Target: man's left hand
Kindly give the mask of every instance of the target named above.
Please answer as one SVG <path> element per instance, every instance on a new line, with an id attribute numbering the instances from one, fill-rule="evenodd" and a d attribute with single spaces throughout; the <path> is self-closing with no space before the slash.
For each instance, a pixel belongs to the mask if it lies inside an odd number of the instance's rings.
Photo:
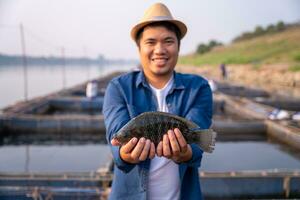
<path id="1" fill-rule="evenodd" d="M 181 132 L 178 128 L 173 129 L 175 130 L 169 130 L 163 137 L 163 141 L 162 141 L 157 145 L 156 152 L 159 157 L 163 156 L 170 159 L 177 163 L 185 162 L 191 159 L 192 157 L 192 151 L 191 147 L 186 141 Z"/>

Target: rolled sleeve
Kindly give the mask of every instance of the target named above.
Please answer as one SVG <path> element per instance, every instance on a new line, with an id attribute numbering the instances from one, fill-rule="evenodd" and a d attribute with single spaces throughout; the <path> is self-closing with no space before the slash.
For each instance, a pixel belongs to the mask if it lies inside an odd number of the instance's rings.
<path id="1" fill-rule="evenodd" d="M 197 144 L 190 144 L 192 151 L 192 157 L 189 161 L 185 162 L 188 165 L 186 166 L 192 167 L 199 168 L 201 164 L 200 165 L 201 161 L 203 152 L 199 147 Z"/>

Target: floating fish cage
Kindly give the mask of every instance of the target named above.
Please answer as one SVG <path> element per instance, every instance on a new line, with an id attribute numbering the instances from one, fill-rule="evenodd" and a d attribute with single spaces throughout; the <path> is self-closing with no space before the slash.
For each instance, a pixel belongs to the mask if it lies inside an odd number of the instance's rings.
<path id="1" fill-rule="evenodd" d="M 17 133 L 29 133 L 38 132 L 55 133 L 60 134 L 73 132 L 82 133 L 93 133 L 101 131 L 101 132 L 105 131 L 102 114 L 103 97 L 106 85 L 107 85 L 109 80 L 113 77 L 121 73 L 115 73 L 99 79 L 95 81 L 99 86 L 93 88 L 97 90 L 90 93 L 95 95 L 88 97 L 87 82 L 76 86 L 72 88 L 61 91 L 27 101 L 18 103 L 2 110 L 2 114 L 0 116 L 0 133 L 10 134 Z"/>
<path id="2" fill-rule="evenodd" d="M 287 94 L 283 95 L 284 94 L 278 94 L 273 92 L 271 93 L 261 89 L 253 88 L 248 88 L 244 86 L 229 84 L 225 82 L 219 82 L 211 80 L 209 82 L 216 92 L 238 98 L 246 98 L 261 105 L 265 105 L 271 107 L 271 111 L 267 113 L 270 119 L 293 120 L 300 121 L 300 99 L 295 97 L 288 96 Z"/>
<path id="3" fill-rule="evenodd" d="M 229 84 L 224 82 L 220 83 L 222 82 L 213 81 L 214 86 L 215 84 L 215 89 L 219 92 L 227 95 L 234 96 L 244 97 L 251 98 L 261 97 L 262 98 L 269 98 L 270 96 L 270 94 L 268 92 L 261 89 L 248 88 L 248 87 L 237 85 Z"/>
<path id="4" fill-rule="evenodd" d="M 273 107 L 266 105 L 260 104 L 247 98 L 232 97 L 222 94 L 216 94 L 214 98 L 220 101 L 224 101 L 225 106 L 224 111 L 230 114 L 237 114 L 241 116 L 245 117 L 249 119 L 258 120 L 264 124 L 266 130 L 265 133 L 279 140 L 280 141 L 292 146 L 297 149 L 300 149 L 300 132 L 299 121 L 288 119 L 282 119 L 284 120 L 277 119 L 271 120 L 270 115 L 274 109 Z"/>
<path id="5" fill-rule="evenodd" d="M 12 199 L 16 200 L 39 199 L 91 199 L 96 200 L 103 199 L 107 199 L 109 191 L 109 187 L 111 183 L 112 177 L 111 173 L 101 172 L 103 173 L 84 173 L 55 173 L 41 174 L 37 173 L 25 174 L 8 174 L 0 173 L 0 199 Z"/>
<path id="6" fill-rule="evenodd" d="M 248 172 L 244 171 L 245 172 L 231 172 L 217 173 L 201 172 L 201 184 L 202 190 L 206 199 L 273 199 L 288 199 L 299 198 L 300 194 L 300 172 L 298 171 L 291 172 L 267 171 Z"/>
<path id="7" fill-rule="evenodd" d="M 13 157 L 16 151 L 20 151 L 15 160 L 21 155 L 27 158 L 22 157 L 25 166 L 23 170 L 11 168 L 3 171 L 0 163 L 0 199 L 36 199 L 40 198 L 47 199 L 106 199 L 113 176 L 110 167 L 100 168 L 96 165 L 91 167 L 89 172 L 82 172 L 76 168 L 71 171 L 71 166 L 76 166 L 76 162 L 70 164 L 70 172 L 36 172 L 34 163 L 29 163 L 35 161 L 34 156 L 51 157 L 54 148 L 63 148 L 55 152 L 69 152 L 68 148 L 74 148 L 61 161 L 67 160 L 67 156 L 74 155 L 74 159 L 86 162 L 85 158 L 90 156 L 90 160 L 96 160 L 101 156 L 108 156 L 108 148 L 105 144 L 105 130 L 102 112 L 103 97 L 108 81 L 120 73 L 116 73 L 97 80 L 97 87 L 86 83 L 78 85 L 72 88 L 17 104 L 4 109 L 0 117 L 0 152 L 2 147 L 8 156 Z M 300 198 L 300 158 L 299 154 L 300 144 L 300 132 L 299 121 L 290 118 L 280 119 L 271 119 L 270 116 L 276 107 L 271 95 L 265 91 L 227 85 L 219 85 L 214 94 L 214 109 L 213 128 L 218 134 L 216 149 L 213 154 L 204 154 L 200 175 L 201 186 L 205 199 L 223 199 Z M 279 169 L 269 169 L 263 165 L 268 162 L 268 154 L 262 156 L 263 152 L 273 151 L 275 156 L 282 154 L 282 160 L 290 159 L 294 167 L 286 169 L 279 164 Z M 278 108 L 288 110 L 289 117 L 299 111 L 297 101 L 284 104 Z M 252 163 L 252 168 L 239 167 L 238 155 L 242 159 L 248 156 Z M 105 146 L 99 153 L 95 151 L 100 144 Z M 97 92 L 93 91 L 87 92 L 88 88 L 96 88 Z M 241 164 L 250 164 L 245 160 L 240 160 Z M 51 165 L 51 159 L 44 164 L 47 166 Z M 210 166 L 220 166 L 220 168 L 214 168 Z M 233 160 L 229 160 L 231 154 Z M 80 151 L 75 149 L 81 147 Z M 256 152 L 250 155 L 251 151 Z"/>

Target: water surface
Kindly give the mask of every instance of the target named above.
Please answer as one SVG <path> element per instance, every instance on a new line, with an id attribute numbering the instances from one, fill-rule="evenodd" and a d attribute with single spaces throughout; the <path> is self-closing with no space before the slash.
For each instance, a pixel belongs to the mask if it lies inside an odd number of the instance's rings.
<path id="1" fill-rule="evenodd" d="M 226 171 L 257 170 L 293 170 L 297 169 L 300 170 L 300 152 L 295 150 L 291 149 L 285 145 L 274 142 L 258 141 L 242 141 L 238 142 L 217 142 L 215 151 L 211 154 L 204 154 L 202 162 L 201 171 L 213 171 L 217 172 Z"/>
<path id="2" fill-rule="evenodd" d="M 56 144 L 48 145 L 44 144 L 40 145 L 36 144 L 18 145 L 6 145 L 0 146 L 0 172 L 49 172 L 80 171 L 93 171 L 107 164 L 111 158 L 109 148 L 106 144 L 100 143 L 75 144 L 71 145 L 57 142 Z M 226 171 L 257 170 L 291 170 L 300 169 L 300 159 L 299 152 L 291 151 L 285 146 L 277 143 L 262 141 L 256 141 L 246 142 L 243 141 L 239 142 L 217 142 L 215 151 L 211 154 L 204 153 L 201 169 L 203 171 L 213 171 L 217 172 Z"/>
<path id="3" fill-rule="evenodd" d="M 103 144 L 92 144 L 70 145 L 20 145 L 16 146 L 14 145 L 0 146 L 0 172 L 70 172 L 95 171 L 100 167 L 104 167 L 109 162 L 111 157 L 109 149 L 107 145 Z"/>
<path id="4" fill-rule="evenodd" d="M 27 68 L 28 90 L 28 98 L 30 99 L 39 96 L 48 94 L 63 89 L 63 66 L 30 66 Z M 9 105 L 13 105 L 16 101 L 20 101 L 24 100 L 24 75 L 23 66 L 0 66 L 0 92 L 1 96 L 0 101 L 0 109 Z M 65 87 L 67 88 L 91 79 L 106 75 L 112 72 L 117 70 L 122 71 L 128 70 L 136 66 L 133 65 L 108 65 L 98 66 L 95 65 L 91 66 L 65 66 Z"/>

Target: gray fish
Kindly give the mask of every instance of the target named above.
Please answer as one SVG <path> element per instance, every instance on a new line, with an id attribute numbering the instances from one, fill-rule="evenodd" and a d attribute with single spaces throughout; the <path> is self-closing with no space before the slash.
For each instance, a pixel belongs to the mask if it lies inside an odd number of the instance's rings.
<path id="1" fill-rule="evenodd" d="M 169 113 L 161 112 L 145 112 L 132 119 L 118 131 L 114 137 L 116 139 L 122 144 L 127 143 L 130 139 L 134 137 L 139 138 L 143 137 L 150 140 L 157 146 L 159 142 L 163 140 L 163 135 L 167 133 L 168 130 L 173 130 L 176 128 L 178 128 L 188 143 L 197 143 L 203 151 L 211 153 L 214 149 L 216 134 L 212 129 L 202 129 L 196 124 L 184 118 Z"/>

